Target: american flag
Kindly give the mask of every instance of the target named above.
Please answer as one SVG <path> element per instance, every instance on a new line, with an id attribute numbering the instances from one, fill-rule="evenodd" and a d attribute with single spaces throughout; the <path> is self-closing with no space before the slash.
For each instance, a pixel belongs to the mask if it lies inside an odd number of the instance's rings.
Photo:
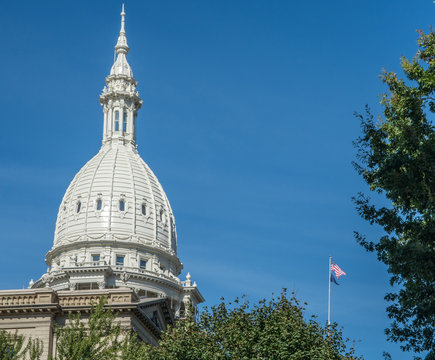
<path id="1" fill-rule="evenodd" d="M 335 262 L 331 260 L 331 270 L 334 271 L 337 278 L 338 280 L 341 275 L 346 275 L 346 274 Z"/>

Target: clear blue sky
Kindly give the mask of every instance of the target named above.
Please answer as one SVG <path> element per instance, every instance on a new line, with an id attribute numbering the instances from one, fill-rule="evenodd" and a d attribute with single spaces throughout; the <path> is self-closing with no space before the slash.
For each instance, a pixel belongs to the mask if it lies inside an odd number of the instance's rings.
<path id="1" fill-rule="evenodd" d="M 354 242 L 353 230 L 359 230 L 375 237 L 381 233 L 358 218 L 350 197 L 366 188 L 350 165 L 356 154 L 351 144 L 361 131 L 353 113 L 368 104 L 379 114 L 379 96 L 385 89 L 377 77 L 383 67 L 399 72 L 400 55 L 412 56 L 416 50 L 417 29 L 429 30 L 435 8 L 430 0 L 242 1 L 128 1 L 126 30 L 131 51 L 128 56 L 144 102 L 138 121 L 139 152 L 159 178 L 171 202 L 177 223 L 180 258 L 210 304 L 216 303 L 222 295 L 229 300 L 244 293 L 254 301 L 287 287 L 308 303 L 308 314 L 315 313 L 324 324 L 327 314 L 327 267 L 330 254 L 347 274 L 333 290 L 333 319 L 343 326 L 346 336 L 360 341 L 356 350 L 367 359 L 380 359 L 383 350 L 390 351 L 394 359 L 409 359 L 411 355 L 401 353 L 398 345 L 387 343 L 382 330 L 388 325 L 383 297 L 389 289 L 386 268 Z M 56 216 L 61 197 L 75 174 L 99 149 L 102 133 L 102 110 L 97 100 L 113 60 L 113 50 L 118 34 L 121 1 L 2 1 L 0 16 L 2 30 L 0 100 L 1 117 L 0 144 L 0 261 L 0 289 L 21 288 L 45 272 L 44 256 L 52 244 Z"/>

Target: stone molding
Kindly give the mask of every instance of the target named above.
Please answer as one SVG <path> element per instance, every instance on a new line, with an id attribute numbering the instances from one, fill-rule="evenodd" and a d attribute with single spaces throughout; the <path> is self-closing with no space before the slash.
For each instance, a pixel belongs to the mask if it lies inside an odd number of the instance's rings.
<path id="1" fill-rule="evenodd" d="M 137 303 L 139 299 L 133 290 L 125 288 L 118 288 L 116 289 L 92 290 L 70 291 L 58 291 L 59 304 L 62 308 L 69 307 L 82 307 L 84 306 L 89 307 L 97 304 L 101 297 L 105 297 L 107 300 L 107 305 L 124 304 L 130 304 Z"/>

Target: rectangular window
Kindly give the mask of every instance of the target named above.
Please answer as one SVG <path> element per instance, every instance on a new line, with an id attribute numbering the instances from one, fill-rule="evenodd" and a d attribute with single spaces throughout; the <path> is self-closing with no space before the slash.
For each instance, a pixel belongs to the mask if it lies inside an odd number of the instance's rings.
<path id="1" fill-rule="evenodd" d="M 119 131 L 119 111 L 115 111 L 115 131 Z"/>
<path id="2" fill-rule="evenodd" d="M 142 269 L 146 269 L 146 260 L 141 259 L 140 262 L 140 268 Z"/>
<path id="3" fill-rule="evenodd" d="M 95 262 L 99 262 L 100 260 L 100 255 L 98 254 L 93 254 L 92 257 L 92 261 Z"/>
<path id="4" fill-rule="evenodd" d="M 126 132 L 127 128 L 127 113 L 125 110 L 123 113 L 123 132 Z"/>
<path id="5" fill-rule="evenodd" d="M 123 266 L 124 264 L 124 258 L 126 257 L 122 256 L 118 256 L 120 255 L 116 256 L 116 265 L 119 266 Z"/>

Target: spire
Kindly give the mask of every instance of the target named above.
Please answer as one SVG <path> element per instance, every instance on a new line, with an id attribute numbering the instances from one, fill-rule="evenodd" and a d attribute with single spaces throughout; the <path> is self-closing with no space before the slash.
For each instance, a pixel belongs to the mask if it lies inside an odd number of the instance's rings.
<path id="1" fill-rule="evenodd" d="M 120 32 L 125 34 L 125 18 L 124 3 L 122 4 L 121 19 L 121 28 Z"/>
<path id="2" fill-rule="evenodd" d="M 129 50 L 127 43 L 126 35 L 125 30 L 125 17 L 124 4 L 122 4 L 121 19 L 121 25 L 120 34 L 118 38 L 117 45 L 116 43 L 115 49 L 118 55 L 121 53 L 127 54 Z"/>
<path id="3" fill-rule="evenodd" d="M 129 51 L 125 30 L 125 16 L 124 5 L 123 3 L 121 14 L 121 27 L 120 32 L 115 49 L 117 54 L 115 62 L 111 70 L 110 75 L 126 75 L 130 77 L 133 77 L 132 71 L 126 59 L 126 56 Z"/>
<path id="4" fill-rule="evenodd" d="M 119 36 L 115 48 L 116 54 L 116 58 L 111 68 L 109 76 L 106 79 L 106 84 L 100 97 L 100 103 L 103 107 L 104 116 L 103 139 L 103 144 L 110 142 L 114 142 L 136 146 L 136 123 L 137 111 L 141 108 L 142 102 L 136 89 L 137 83 L 133 76 L 131 68 L 127 61 L 126 56 L 129 51 L 125 30 L 125 16 L 124 5 L 122 5 L 121 18 L 121 26 Z"/>

